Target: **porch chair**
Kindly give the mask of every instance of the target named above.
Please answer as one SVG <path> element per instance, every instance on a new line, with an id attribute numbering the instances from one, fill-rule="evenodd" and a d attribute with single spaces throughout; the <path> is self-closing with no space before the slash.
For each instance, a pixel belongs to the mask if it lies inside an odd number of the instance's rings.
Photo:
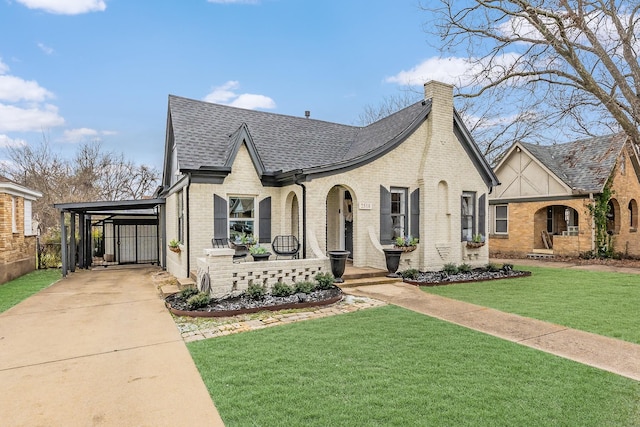
<path id="1" fill-rule="evenodd" d="M 211 240 L 213 248 L 231 248 L 235 250 L 233 257 L 233 262 L 235 263 L 239 262 L 247 257 L 249 252 L 246 246 L 237 246 L 232 244 L 230 239 L 226 238 L 214 238 Z"/>
<path id="2" fill-rule="evenodd" d="M 293 259 L 297 259 L 300 248 L 300 244 L 295 236 L 291 235 L 279 235 L 274 238 L 272 244 L 272 248 L 276 255 L 276 260 L 280 256 L 289 256 Z"/>

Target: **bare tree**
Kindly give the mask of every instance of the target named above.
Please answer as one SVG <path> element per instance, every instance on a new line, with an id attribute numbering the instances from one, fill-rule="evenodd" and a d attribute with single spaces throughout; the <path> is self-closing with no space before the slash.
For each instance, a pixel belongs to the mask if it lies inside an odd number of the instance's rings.
<path id="1" fill-rule="evenodd" d="M 609 0 L 431 0 L 428 5 L 422 7 L 435 17 L 436 24 L 429 27 L 428 31 L 439 35 L 444 43 L 440 48 L 443 53 L 464 51 L 469 63 L 469 73 L 457 83 L 460 96 L 470 98 L 477 97 L 490 99 L 500 93 L 509 99 L 523 101 L 519 112 L 529 111 L 548 119 L 555 125 L 571 123 L 573 131 L 587 133 L 608 129 L 623 129 L 635 143 L 640 143 L 640 67 L 636 55 L 640 47 L 637 28 L 640 6 L 637 1 Z"/>
<path id="2" fill-rule="evenodd" d="M 34 218 L 40 223 L 41 231 L 45 232 L 58 226 L 58 213 L 53 207 L 53 203 L 60 203 L 138 199 L 150 196 L 156 188 L 159 177 L 158 170 L 144 165 L 137 165 L 125 159 L 122 153 L 118 154 L 103 150 L 99 142 L 86 143 L 79 146 L 73 160 L 64 159 L 53 150 L 46 136 L 44 135 L 40 145 L 12 147 L 7 149 L 8 162 L 0 163 L 0 174 L 22 185 L 42 192 L 43 197 L 33 204 Z"/>

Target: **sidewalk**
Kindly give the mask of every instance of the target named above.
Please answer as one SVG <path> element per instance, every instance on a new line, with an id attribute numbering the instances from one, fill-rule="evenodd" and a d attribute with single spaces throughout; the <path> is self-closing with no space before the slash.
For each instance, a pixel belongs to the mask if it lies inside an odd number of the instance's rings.
<path id="1" fill-rule="evenodd" d="M 0 382 L 4 396 L 0 401 L 0 424 L 10 426 L 89 426 L 93 425 L 126 426 L 224 426 L 176 326 L 151 282 L 149 275 L 159 269 L 145 267 L 132 269 L 111 269 L 77 272 L 47 288 L 0 315 Z"/>
<path id="2" fill-rule="evenodd" d="M 420 313 L 517 343 L 640 381 L 640 345 L 581 331 L 472 304 L 426 293 L 414 286 L 398 282 L 399 283 L 364 286 L 343 289 L 344 293 L 378 299 Z"/>

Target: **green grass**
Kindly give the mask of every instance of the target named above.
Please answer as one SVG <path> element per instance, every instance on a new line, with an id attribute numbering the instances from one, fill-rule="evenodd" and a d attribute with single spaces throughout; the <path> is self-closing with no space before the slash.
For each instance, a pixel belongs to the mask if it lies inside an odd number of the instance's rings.
<path id="1" fill-rule="evenodd" d="M 566 326 L 635 343 L 640 345 L 640 275 L 567 269 L 527 267 L 515 267 L 520 270 L 532 271 L 532 277 L 433 287 L 423 287 L 423 291 L 439 295 Z"/>
<path id="2" fill-rule="evenodd" d="M 640 424 L 640 383 L 632 380 L 428 317 L 394 306 L 388 306 L 327 318 L 190 343 L 188 347 L 226 426 L 413 426 L 417 425 L 452 426 L 628 426 Z"/>
<path id="3" fill-rule="evenodd" d="M 6 283 L 0 286 L 0 313 L 5 311 L 32 295 L 45 288 L 61 278 L 61 272 L 57 269 L 48 269 L 46 270 L 37 270 Z"/>

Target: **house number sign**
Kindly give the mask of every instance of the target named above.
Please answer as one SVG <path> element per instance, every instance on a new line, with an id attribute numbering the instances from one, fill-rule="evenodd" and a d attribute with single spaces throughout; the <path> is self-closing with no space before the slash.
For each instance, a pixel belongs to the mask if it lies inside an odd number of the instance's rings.
<path id="1" fill-rule="evenodd" d="M 362 210 L 371 210 L 373 206 L 372 207 L 372 203 L 368 203 L 360 202 L 359 205 L 359 209 Z"/>

